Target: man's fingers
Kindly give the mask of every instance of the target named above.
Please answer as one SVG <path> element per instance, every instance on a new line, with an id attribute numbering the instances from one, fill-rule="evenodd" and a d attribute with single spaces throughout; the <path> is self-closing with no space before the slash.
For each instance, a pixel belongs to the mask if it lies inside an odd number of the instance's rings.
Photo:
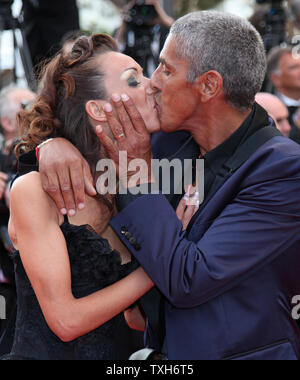
<path id="1" fill-rule="evenodd" d="M 104 106 L 104 110 L 107 120 L 107 121 L 114 137 L 117 141 L 121 141 L 125 136 L 126 138 L 125 131 L 120 123 L 117 121 L 115 115 L 114 117 L 113 109 L 111 105 L 112 104 L 107 104 Z"/>
<path id="2" fill-rule="evenodd" d="M 70 169 L 70 175 L 72 186 L 76 208 L 78 210 L 82 210 L 85 206 L 85 190 L 84 173 L 82 163 L 81 165 L 81 162 L 76 165 L 73 165 Z"/>
<path id="3" fill-rule="evenodd" d="M 143 134 L 149 134 L 144 121 L 140 113 L 137 109 L 134 103 L 129 97 L 127 94 L 123 94 L 121 97 L 125 108 L 132 122 L 132 124 L 134 128 L 138 133 Z"/>
<path id="4" fill-rule="evenodd" d="M 105 132 L 102 126 L 100 125 L 96 127 L 96 133 L 101 143 L 109 155 L 111 159 L 115 160 L 117 158 L 118 154 L 118 150 L 115 145 L 113 141 L 111 139 Z"/>
<path id="5" fill-rule="evenodd" d="M 62 166 L 61 170 L 58 170 L 58 176 L 61 190 L 63 199 L 69 216 L 74 216 L 76 213 L 76 204 L 72 187 L 71 175 L 68 168 L 66 166 Z"/>
<path id="6" fill-rule="evenodd" d="M 50 173 L 49 171 L 47 175 L 41 173 L 41 176 L 42 186 L 44 190 L 53 200 L 55 202 L 58 209 L 63 215 L 67 215 L 67 211 L 63 197 L 60 191 L 59 182 L 56 173 Z"/>
<path id="7" fill-rule="evenodd" d="M 130 136 L 131 133 L 135 131 L 133 127 L 132 122 L 124 106 L 123 102 L 121 98 L 118 94 L 114 94 L 113 96 L 112 94 L 112 100 L 116 111 L 117 111 L 119 119 L 124 130 L 124 132 L 126 136 Z"/>
<path id="8" fill-rule="evenodd" d="M 90 168 L 87 162 L 85 160 L 83 164 L 83 168 L 84 184 L 86 193 L 90 196 L 93 197 L 97 195 L 97 192 L 94 186 L 94 180 L 91 173 Z"/>

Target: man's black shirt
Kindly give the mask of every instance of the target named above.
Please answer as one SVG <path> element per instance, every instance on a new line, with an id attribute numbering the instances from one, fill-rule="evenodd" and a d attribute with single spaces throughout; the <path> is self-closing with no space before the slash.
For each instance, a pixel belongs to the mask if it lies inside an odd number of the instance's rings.
<path id="1" fill-rule="evenodd" d="M 167 157 L 163 153 L 165 146 L 169 140 L 169 145 L 165 149 L 168 153 L 168 158 L 170 161 L 176 158 L 182 160 L 182 165 L 185 158 L 194 160 L 193 166 L 194 170 L 194 179 L 196 171 L 196 160 L 200 158 L 204 159 L 204 188 L 205 200 L 209 193 L 216 177 L 226 162 L 235 152 L 241 144 L 242 144 L 257 131 L 270 124 L 270 118 L 264 109 L 255 103 L 250 114 L 236 132 L 231 135 L 227 140 L 213 150 L 207 153 L 205 156 L 201 157 L 200 152 L 200 148 L 193 138 L 185 132 L 181 132 L 180 136 L 177 132 L 176 138 L 178 142 L 179 139 L 182 146 L 173 148 L 174 153 L 170 154 L 171 151 L 170 146 L 173 142 L 169 134 L 159 133 L 159 138 L 154 140 L 154 144 L 153 148 L 155 152 L 154 158 L 162 159 Z M 142 195 L 134 195 L 128 194 L 126 195 L 117 195 L 117 206 L 119 211 L 123 210 L 132 202 Z M 173 194 L 165 195 L 174 208 L 176 208 L 181 198 L 184 196 L 185 191 L 182 187 L 182 194 L 178 196 Z M 159 147 L 154 145 L 159 143 Z M 182 135 L 184 138 L 180 140 Z"/>
<path id="2" fill-rule="evenodd" d="M 230 136 L 227 140 L 213 150 L 207 153 L 203 158 L 205 162 L 205 186 L 205 198 L 206 198 L 216 177 L 226 162 L 246 140 L 259 130 L 270 124 L 269 117 L 265 110 L 256 103 L 255 102 L 251 113 L 237 131 Z"/>

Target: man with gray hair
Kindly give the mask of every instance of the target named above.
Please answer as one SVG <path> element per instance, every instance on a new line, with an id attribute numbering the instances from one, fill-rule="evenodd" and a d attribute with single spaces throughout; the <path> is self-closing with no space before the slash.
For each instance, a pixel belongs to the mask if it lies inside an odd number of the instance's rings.
<path id="1" fill-rule="evenodd" d="M 8 144 L 20 135 L 17 124 L 17 115 L 19 111 L 21 111 L 22 107 L 26 107 L 29 103 L 35 100 L 36 96 L 33 92 L 27 89 L 13 85 L 5 88 L 0 92 L 0 123 L 3 135 L 5 140 L 5 144 Z"/>
<path id="2" fill-rule="evenodd" d="M 300 106 L 300 59 L 293 54 L 293 47 L 289 46 L 287 47 L 277 47 L 270 51 L 268 58 L 268 77 L 275 89 L 275 95 L 288 107 L 289 113 L 289 119 L 292 129 L 290 136 L 291 139 L 300 144 L 300 131 L 295 122 L 295 116 Z"/>
<path id="3" fill-rule="evenodd" d="M 236 359 L 295 360 L 300 358 L 300 332 L 292 316 L 292 298 L 300 292 L 299 273 L 300 225 L 300 147 L 289 139 L 284 138 L 274 127 L 266 112 L 254 101 L 265 77 L 266 61 L 263 42 L 257 31 L 245 20 L 236 16 L 209 11 L 192 13 L 175 22 L 160 57 L 160 64 L 150 82 L 163 133 L 170 133 L 170 139 L 178 139 L 178 132 L 183 131 L 190 134 L 172 156 L 182 160 L 203 157 L 205 166 L 205 199 L 186 231 L 164 195 L 155 193 L 144 195 L 118 195 L 117 202 L 120 213 L 111 221 L 111 226 L 153 280 L 164 298 L 165 324 L 165 337 L 163 345 L 155 339 L 153 320 L 148 321 L 149 346 L 165 352 L 170 360 L 183 359 Z M 141 158 L 152 168 L 150 139 L 144 123 L 131 99 L 125 94 L 115 94 L 111 99 L 122 123 L 118 121 L 110 107 L 105 107 L 105 112 L 114 136 L 120 137 L 113 141 L 100 126 L 96 132 L 111 158 L 117 162 L 119 150 L 127 150 L 129 159 Z M 84 194 L 77 190 L 75 200 L 72 188 L 72 178 L 81 159 L 76 149 L 63 139 L 55 139 L 41 147 L 39 163 L 46 191 L 51 183 L 51 194 L 59 209 L 71 210 L 84 201 Z M 64 178 L 65 186 L 63 193 L 54 178 L 61 178 L 64 171 L 71 173 L 69 178 Z M 153 144 L 154 154 L 165 135 L 159 135 Z M 147 187 L 154 179 L 150 175 L 139 183 Z M 77 183 L 85 180 L 75 175 Z M 60 169 L 58 163 L 62 161 L 66 164 Z"/>

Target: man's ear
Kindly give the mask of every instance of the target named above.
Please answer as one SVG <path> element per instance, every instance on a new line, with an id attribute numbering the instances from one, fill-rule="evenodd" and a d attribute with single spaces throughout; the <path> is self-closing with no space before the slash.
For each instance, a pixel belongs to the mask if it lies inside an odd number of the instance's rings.
<path id="1" fill-rule="evenodd" d="M 222 92 L 223 88 L 223 79 L 221 75 L 221 74 L 216 71 L 210 71 L 205 73 L 197 78 L 196 82 L 198 86 L 199 95 L 200 95 L 202 102 L 206 103 L 208 101 L 214 98 L 220 94 Z"/>
<path id="2" fill-rule="evenodd" d="M 107 120 L 107 119 L 102 106 L 99 101 L 91 100 L 86 103 L 86 111 L 90 118 L 98 122 L 106 122 Z"/>

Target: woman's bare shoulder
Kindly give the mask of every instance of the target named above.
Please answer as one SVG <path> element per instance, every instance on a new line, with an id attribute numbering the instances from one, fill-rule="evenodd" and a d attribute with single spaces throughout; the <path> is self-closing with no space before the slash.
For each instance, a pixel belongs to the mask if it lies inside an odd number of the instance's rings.
<path id="1" fill-rule="evenodd" d="M 13 184 L 11 191 L 14 192 L 27 191 L 31 190 L 36 191 L 43 189 L 42 186 L 41 177 L 39 172 L 31 172 L 27 174 L 19 177 L 20 178 L 17 178 Z"/>
<path id="2" fill-rule="evenodd" d="M 34 209 L 39 209 L 40 213 L 44 211 L 48 214 L 59 215 L 59 213 L 54 202 L 52 200 L 44 190 L 42 184 L 41 177 L 40 173 L 36 172 L 32 172 L 18 178 L 14 183 L 11 190 L 11 206 L 13 209 L 16 205 L 19 209 L 20 204 L 25 212 L 27 208 Z"/>

